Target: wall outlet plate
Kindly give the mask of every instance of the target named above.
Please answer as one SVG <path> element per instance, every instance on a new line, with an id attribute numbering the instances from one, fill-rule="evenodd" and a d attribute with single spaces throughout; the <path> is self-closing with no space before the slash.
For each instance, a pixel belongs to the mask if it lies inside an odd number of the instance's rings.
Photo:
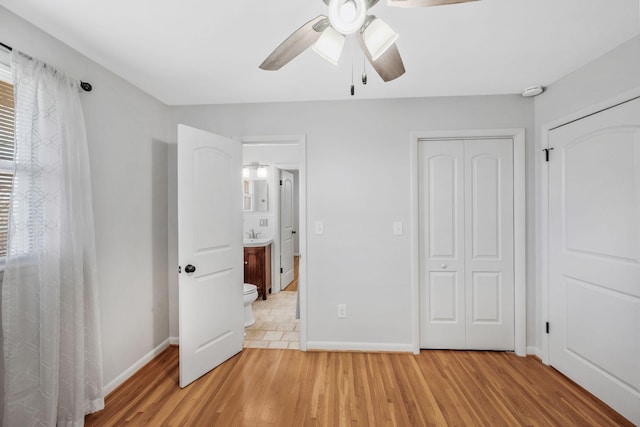
<path id="1" fill-rule="evenodd" d="M 268 219 L 266 218 L 261 218 L 259 221 L 259 225 L 262 227 L 267 227 L 268 225 Z"/>
<path id="2" fill-rule="evenodd" d="M 343 318 L 341 319 L 347 318 L 347 309 L 346 304 L 339 304 L 338 307 L 338 318 Z"/>
<path id="3" fill-rule="evenodd" d="M 395 221 L 397 222 L 393 222 L 393 235 L 402 235 L 403 233 L 403 225 L 402 221 Z"/>

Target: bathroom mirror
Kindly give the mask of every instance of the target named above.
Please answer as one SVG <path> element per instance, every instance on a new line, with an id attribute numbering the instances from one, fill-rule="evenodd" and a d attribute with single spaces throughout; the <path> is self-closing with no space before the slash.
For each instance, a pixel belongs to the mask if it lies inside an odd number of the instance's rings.
<path id="1" fill-rule="evenodd" d="M 268 211 L 268 184 L 266 180 L 243 180 L 243 192 L 244 190 L 243 205 L 244 211 L 264 212 Z"/>

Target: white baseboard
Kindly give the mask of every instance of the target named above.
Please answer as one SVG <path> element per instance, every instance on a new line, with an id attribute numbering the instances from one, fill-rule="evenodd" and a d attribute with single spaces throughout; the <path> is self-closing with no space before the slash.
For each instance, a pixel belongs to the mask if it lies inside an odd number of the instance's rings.
<path id="1" fill-rule="evenodd" d="M 179 337 L 170 337 L 169 340 L 169 345 L 179 345 Z"/>
<path id="2" fill-rule="evenodd" d="M 163 351 L 170 345 L 170 339 L 168 338 L 140 359 L 110 382 L 102 388 L 106 396 L 122 384 L 140 369 Z"/>
<path id="3" fill-rule="evenodd" d="M 527 355 L 534 355 L 541 359 L 542 359 L 541 352 L 537 347 L 531 346 L 527 346 L 526 352 L 527 350 Z"/>
<path id="4" fill-rule="evenodd" d="M 337 351 L 353 351 L 376 352 L 399 352 L 414 353 L 414 346 L 410 343 L 403 344 L 381 343 L 346 342 L 331 342 L 311 341 L 307 341 L 306 351 L 312 350 Z"/>

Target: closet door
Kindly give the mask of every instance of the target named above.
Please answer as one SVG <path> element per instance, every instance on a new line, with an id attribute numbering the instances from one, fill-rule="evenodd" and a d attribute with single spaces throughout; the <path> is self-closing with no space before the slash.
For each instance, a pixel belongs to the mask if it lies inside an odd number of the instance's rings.
<path id="1" fill-rule="evenodd" d="M 421 348 L 514 350 L 513 163 L 513 144 L 511 139 L 480 140 L 421 141 L 419 145 L 420 225 L 420 332 Z"/>
<path id="2" fill-rule="evenodd" d="M 420 271 L 421 347 L 428 348 L 465 349 L 465 341 L 464 238 L 464 141 L 426 141 L 419 144 L 420 165 L 419 169 L 420 201 Z"/>
<path id="3" fill-rule="evenodd" d="M 466 308 L 466 349 L 514 350 L 514 274 L 513 221 L 513 144 L 511 139 L 465 141 L 465 286 Z"/>

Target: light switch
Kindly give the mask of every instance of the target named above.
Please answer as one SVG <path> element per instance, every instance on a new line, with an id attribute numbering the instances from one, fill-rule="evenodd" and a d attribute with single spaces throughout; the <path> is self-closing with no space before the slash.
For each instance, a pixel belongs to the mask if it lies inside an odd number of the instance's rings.
<path id="1" fill-rule="evenodd" d="M 259 225 L 262 227 L 264 227 L 268 226 L 268 219 L 266 218 L 261 218 L 259 221 Z"/>
<path id="2" fill-rule="evenodd" d="M 315 234 L 318 235 L 322 235 L 324 234 L 324 230 L 323 221 L 316 221 L 315 224 Z"/>
<path id="3" fill-rule="evenodd" d="M 393 223 L 393 235 L 402 235 L 403 233 L 403 224 L 401 221 L 397 221 Z"/>

